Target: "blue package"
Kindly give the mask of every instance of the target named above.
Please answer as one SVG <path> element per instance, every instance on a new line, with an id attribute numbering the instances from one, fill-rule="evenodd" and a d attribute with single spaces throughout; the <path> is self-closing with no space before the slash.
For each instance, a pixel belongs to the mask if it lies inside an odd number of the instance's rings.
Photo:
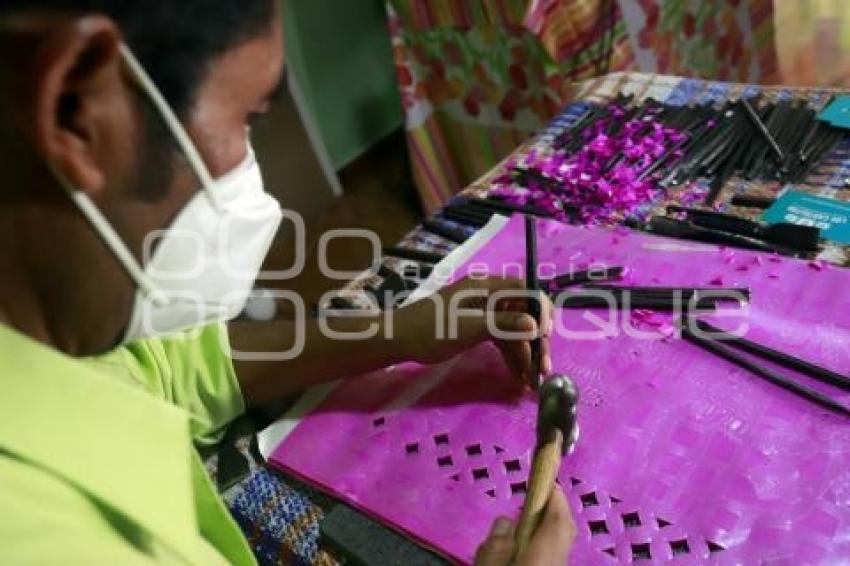
<path id="1" fill-rule="evenodd" d="M 821 229 L 821 236 L 826 239 L 841 243 L 850 244 L 850 203 L 838 201 L 834 199 L 816 196 L 797 191 L 788 190 L 771 206 L 762 214 L 762 220 L 769 223 L 785 222 L 798 225 L 816 227 Z"/>
<path id="2" fill-rule="evenodd" d="M 850 129 L 850 95 L 842 95 L 836 97 L 831 103 L 818 114 L 818 119 L 829 123 L 834 126 L 846 129 Z"/>

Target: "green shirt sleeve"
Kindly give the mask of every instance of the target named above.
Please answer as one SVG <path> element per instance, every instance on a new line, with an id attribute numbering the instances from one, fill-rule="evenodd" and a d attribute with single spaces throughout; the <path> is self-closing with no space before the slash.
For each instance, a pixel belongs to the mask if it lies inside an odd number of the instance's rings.
<path id="1" fill-rule="evenodd" d="M 219 441 L 226 425 L 245 411 L 245 407 L 231 358 L 229 341 L 225 322 L 212 325 L 162 338 L 154 338 L 135 342 L 91 360 L 97 367 L 141 386 L 154 395 L 187 411 L 190 416 L 191 432 L 196 444 L 207 445 Z"/>

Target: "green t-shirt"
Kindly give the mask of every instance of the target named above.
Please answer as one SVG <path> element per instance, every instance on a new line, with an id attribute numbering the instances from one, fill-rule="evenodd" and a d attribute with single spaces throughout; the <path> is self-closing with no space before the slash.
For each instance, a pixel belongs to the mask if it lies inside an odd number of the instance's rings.
<path id="1" fill-rule="evenodd" d="M 249 547 L 216 492 L 194 448 L 193 439 L 201 443 L 213 442 L 219 429 L 245 409 L 229 355 L 225 326 L 214 325 L 186 335 L 142 341 L 95 359 L 78 361 L 29 339 L 6 326 L 0 326 L 0 564 L 255 564 Z"/>

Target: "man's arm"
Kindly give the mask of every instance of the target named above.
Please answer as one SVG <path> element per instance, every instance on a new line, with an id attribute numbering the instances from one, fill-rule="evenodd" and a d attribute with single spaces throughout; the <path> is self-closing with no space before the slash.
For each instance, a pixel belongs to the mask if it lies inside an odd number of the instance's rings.
<path id="1" fill-rule="evenodd" d="M 522 383 L 528 383 L 532 366 L 529 339 L 538 334 L 536 322 L 526 313 L 524 300 L 498 302 L 489 319 L 484 309 L 485 299 L 473 295 L 477 292 L 487 295 L 496 291 L 521 291 L 524 287 L 520 280 L 491 278 L 487 279 L 467 279 L 443 289 L 436 296 L 390 312 L 389 325 L 384 313 L 363 313 L 355 317 L 330 317 L 325 320 L 332 331 L 349 335 L 374 329 L 374 335 L 353 340 L 330 336 L 322 330 L 319 320 L 258 322 L 231 322 L 229 329 L 234 365 L 247 407 L 261 406 L 319 383 L 361 374 L 404 361 L 431 363 L 442 361 L 481 342 L 492 339 L 493 325 L 502 331 L 526 334 L 522 339 L 495 340 L 509 367 Z M 442 326 L 443 336 L 452 316 L 452 304 L 459 308 L 478 309 L 457 317 L 456 335 L 450 339 L 438 338 L 437 328 Z M 303 324 L 303 347 L 298 355 L 275 360 L 273 354 L 289 351 L 296 343 L 298 324 Z M 549 372 L 548 342 L 544 339 L 542 371 Z M 244 354 L 254 354 L 267 351 L 272 359 L 250 360 Z M 549 328 L 550 308 L 544 308 L 543 328 Z M 452 302 L 452 297 L 468 294 L 470 298 Z"/>
<path id="2" fill-rule="evenodd" d="M 289 394 L 301 391 L 314 385 L 348 376 L 358 375 L 405 360 L 402 346 L 397 339 L 385 339 L 381 319 L 375 315 L 362 318 L 341 318 L 328 320 L 328 326 L 336 332 L 351 334 L 377 328 L 376 336 L 355 340 L 341 340 L 328 337 L 320 328 L 317 320 L 302 321 L 279 320 L 268 322 L 231 322 L 228 327 L 233 355 L 233 362 L 247 407 L 262 406 Z M 303 325 L 304 345 L 301 353 L 287 360 L 273 359 L 275 354 L 288 351 L 296 345 L 296 324 Z M 271 359 L 261 360 L 243 359 L 242 353 L 257 354 L 267 352 Z"/>

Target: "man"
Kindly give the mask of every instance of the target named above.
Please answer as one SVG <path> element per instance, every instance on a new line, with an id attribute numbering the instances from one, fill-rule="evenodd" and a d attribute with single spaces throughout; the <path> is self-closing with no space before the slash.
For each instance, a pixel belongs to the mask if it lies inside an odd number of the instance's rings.
<path id="1" fill-rule="evenodd" d="M 213 441 L 218 429 L 246 408 L 319 382 L 377 368 L 402 360 L 439 361 L 490 337 L 484 313 L 463 319 L 457 341 L 435 339 L 436 301 L 426 301 L 394 313 L 395 336 L 355 342 L 332 341 L 308 323 L 303 354 L 288 362 L 233 362 L 228 355 L 228 329 L 234 348 L 270 351 L 286 350 L 294 335 L 293 324 L 282 322 L 256 326 L 222 326 L 240 302 L 226 300 L 251 284 L 280 218 L 279 208 L 264 192 L 245 129 L 250 120 L 263 114 L 280 78 L 282 59 L 279 5 L 273 0 L 0 0 L 0 148 L 6 177 L 0 200 L 0 440 L 0 564 L 49 564 L 254 563 L 249 548 L 215 492 L 191 443 Z M 569 514 L 562 494 L 557 489 L 531 551 L 519 562 L 564 561 L 568 544 Z M 511 558 L 511 524 L 500 519 L 478 554 L 481 564 L 506 564 Z M 498 342 L 510 367 L 522 379 L 531 367 L 527 340 Z M 495 315 L 499 329 L 535 333 L 535 322 L 506 301 Z M 445 298 L 476 285 L 488 290 L 522 287 L 518 281 L 462 282 L 441 292 Z M 337 329 L 352 332 L 376 321 L 347 319 L 336 322 Z M 202 329 L 187 335 L 159 335 L 202 323 Z M 222 256 L 240 268 L 233 274 L 217 262 Z M 107 353 L 95 363 L 73 359 Z M 187 248 L 186 234 L 197 248 Z"/>

